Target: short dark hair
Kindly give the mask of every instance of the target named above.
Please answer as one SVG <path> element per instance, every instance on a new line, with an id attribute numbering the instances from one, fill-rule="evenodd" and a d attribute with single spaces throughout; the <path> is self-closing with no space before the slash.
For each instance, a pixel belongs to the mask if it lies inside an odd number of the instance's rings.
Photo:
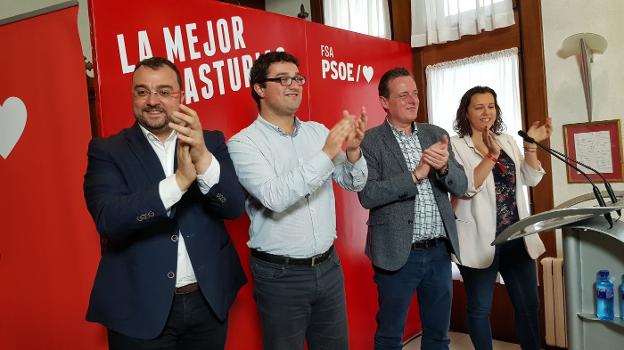
<path id="1" fill-rule="evenodd" d="M 260 55 L 254 63 L 250 71 L 250 78 L 251 94 L 257 105 L 260 109 L 260 97 L 256 92 L 254 88 L 255 84 L 259 84 L 263 87 L 265 87 L 266 80 L 268 76 L 268 70 L 271 64 L 277 62 L 287 62 L 292 63 L 299 67 L 298 59 L 294 56 L 286 52 L 281 52 L 273 51 Z"/>
<path id="2" fill-rule="evenodd" d="M 413 76 L 406 68 L 402 67 L 396 67 L 389 70 L 383 74 L 381 78 L 378 86 L 378 90 L 379 96 L 382 96 L 388 99 L 390 94 L 388 84 L 394 79 L 404 76 L 409 76 L 413 78 Z"/>
<path id="3" fill-rule="evenodd" d="M 134 71 L 135 72 L 142 66 L 144 66 L 156 70 L 165 66 L 169 67 L 175 72 L 179 86 L 182 90 L 182 82 L 181 75 L 176 65 L 167 59 L 162 57 L 152 57 L 143 60 L 136 64 Z"/>
<path id="4" fill-rule="evenodd" d="M 487 86 L 475 86 L 467 91 L 462 97 L 456 113 L 456 118 L 453 125 L 453 129 L 461 137 L 468 135 L 472 136 L 472 130 L 468 118 L 468 109 L 472 97 L 476 94 L 490 93 L 494 98 L 496 113 L 496 119 L 490 130 L 499 136 L 505 129 L 505 126 L 502 120 L 502 113 L 497 101 L 497 94 L 493 89 Z"/>

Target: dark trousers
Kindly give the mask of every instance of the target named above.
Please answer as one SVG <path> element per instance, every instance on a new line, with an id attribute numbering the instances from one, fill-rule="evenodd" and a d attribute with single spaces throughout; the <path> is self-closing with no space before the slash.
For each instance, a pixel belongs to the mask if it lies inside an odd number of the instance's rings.
<path id="1" fill-rule="evenodd" d="M 459 268 L 463 278 L 468 302 L 467 310 L 470 336 L 476 350 L 492 350 L 492 339 L 490 323 L 490 313 L 496 276 L 499 271 L 502 276 L 513 307 L 516 331 L 522 350 L 535 350 L 540 349 L 539 320 L 539 304 L 535 261 L 527 254 L 522 238 L 506 243 L 497 250 L 493 263 L 490 267 L 483 269 L 478 269 L 461 266 Z"/>
<path id="2" fill-rule="evenodd" d="M 442 243 L 426 249 L 416 249 L 412 250 L 406 263 L 402 268 L 396 271 L 387 271 L 375 267 L 375 281 L 378 287 L 379 301 L 379 310 L 377 316 L 377 328 L 375 336 L 375 349 L 402 349 L 402 339 L 408 312 L 414 292 L 417 293 L 420 309 L 420 316 L 423 329 L 422 334 L 421 349 L 425 350 L 449 348 L 448 330 L 450 325 L 450 317 L 452 297 L 452 273 L 450 256 L 446 244 Z"/>
<path id="3" fill-rule="evenodd" d="M 263 334 L 263 350 L 303 350 L 306 339 L 309 350 L 339 350 L 348 349 L 348 335 L 343 272 L 337 255 L 334 250 L 328 259 L 315 267 L 274 264 L 251 256 L 250 261 L 254 282 L 254 295 L 258 308 Z"/>
<path id="4" fill-rule="evenodd" d="M 196 349 L 207 350 L 222 350 L 225 346 L 227 331 L 227 321 L 221 322 L 216 316 L 202 295 L 200 291 L 182 295 L 175 295 L 171 311 L 165 327 L 161 335 L 154 339 L 147 340 L 130 337 L 108 329 L 109 350 L 192 350 Z"/>

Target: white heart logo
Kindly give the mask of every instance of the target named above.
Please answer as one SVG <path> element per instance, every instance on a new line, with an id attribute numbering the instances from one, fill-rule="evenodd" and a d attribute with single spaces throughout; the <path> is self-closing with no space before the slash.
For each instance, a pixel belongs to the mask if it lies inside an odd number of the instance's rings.
<path id="1" fill-rule="evenodd" d="M 22 100 L 16 97 L 10 97 L 4 101 L 3 105 L 0 105 L 0 154 L 5 160 L 19 140 L 26 126 L 27 114 L 26 106 L 24 104 Z"/>
<path id="2" fill-rule="evenodd" d="M 363 66 L 362 71 L 363 74 L 367 82 L 370 83 L 371 80 L 374 74 L 374 70 L 373 67 L 369 66 Z"/>

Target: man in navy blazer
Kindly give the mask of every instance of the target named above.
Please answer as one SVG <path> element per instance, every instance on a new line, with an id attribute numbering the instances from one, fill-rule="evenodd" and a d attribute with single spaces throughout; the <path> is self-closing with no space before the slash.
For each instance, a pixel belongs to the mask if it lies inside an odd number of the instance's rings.
<path id="1" fill-rule="evenodd" d="M 183 95 L 180 74 L 175 65 L 163 58 L 154 57 L 140 62 L 133 73 L 133 111 L 137 121 L 134 125 L 107 139 L 93 139 L 89 145 L 87 170 L 84 181 L 84 191 L 87 204 L 101 238 L 102 255 L 92 291 L 87 320 L 100 323 L 108 328 L 109 349 L 223 349 L 227 332 L 227 315 L 238 291 L 246 281 L 239 259 L 223 221 L 239 217 L 244 209 L 244 194 L 236 175 L 222 133 L 218 131 L 203 131 L 197 113 L 181 103 Z"/>

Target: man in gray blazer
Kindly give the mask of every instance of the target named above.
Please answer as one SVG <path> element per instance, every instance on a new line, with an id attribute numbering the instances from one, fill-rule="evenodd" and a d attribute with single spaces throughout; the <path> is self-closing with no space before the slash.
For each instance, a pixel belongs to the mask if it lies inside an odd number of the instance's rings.
<path id="1" fill-rule="evenodd" d="M 419 103 L 417 86 L 410 72 L 403 68 L 395 68 L 383 74 L 379 84 L 380 102 L 387 114 L 386 120 L 380 125 L 367 131 L 361 146 L 368 165 L 368 180 L 366 186 L 358 195 L 363 207 L 370 209 L 366 247 L 366 253 L 372 262 L 375 272 L 375 281 L 378 287 L 379 301 L 375 339 L 375 349 L 400 349 L 406 319 L 413 293 L 418 295 L 423 332 L 421 349 L 448 349 L 449 343 L 448 332 L 452 299 L 451 252 L 459 259 L 460 255 L 455 220 L 448 195 L 462 196 L 467 189 L 467 180 L 463 169 L 454 158 L 449 143 L 448 134 L 437 126 L 415 122 Z"/>

